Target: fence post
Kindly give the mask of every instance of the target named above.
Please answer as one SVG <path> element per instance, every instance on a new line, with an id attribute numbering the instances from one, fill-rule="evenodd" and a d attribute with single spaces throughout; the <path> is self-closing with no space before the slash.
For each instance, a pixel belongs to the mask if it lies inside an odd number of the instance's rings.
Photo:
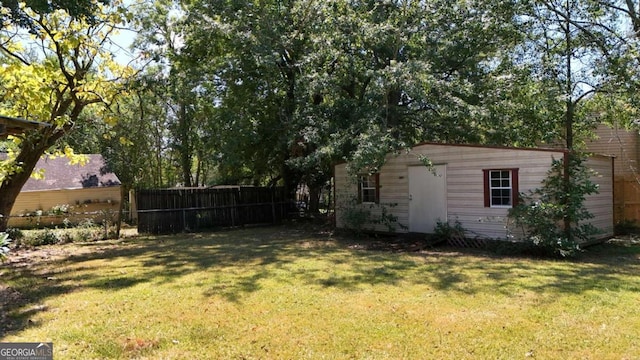
<path id="1" fill-rule="evenodd" d="M 276 217 L 275 200 L 275 194 L 276 188 L 274 187 L 275 188 L 270 188 L 271 198 L 272 216 L 273 222 L 275 225 L 276 221 Z"/>
<path id="2" fill-rule="evenodd" d="M 182 232 L 187 232 L 186 219 L 186 210 L 184 209 L 182 209 Z"/>
<path id="3" fill-rule="evenodd" d="M 232 222 L 232 226 L 236 226 L 237 224 L 239 219 L 237 218 L 239 214 L 238 211 L 238 207 L 240 191 L 240 188 L 236 189 L 233 189 L 231 193 L 232 198 L 233 200 L 230 208 L 231 210 Z"/>

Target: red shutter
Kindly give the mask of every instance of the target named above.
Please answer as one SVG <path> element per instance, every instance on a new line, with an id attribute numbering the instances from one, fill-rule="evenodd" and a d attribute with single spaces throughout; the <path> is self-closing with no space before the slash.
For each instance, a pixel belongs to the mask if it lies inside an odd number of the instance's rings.
<path id="1" fill-rule="evenodd" d="M 483 170 L 484 182 L 484 207 L 490 207 L 490 199 L 489 178 L 489 170 Z"/>
<path id="2" fill-rule="evenodd" d="M 380 179 L 380 175 L 381 174 L 377 173 L 374 175 L 375 183 L 375 203 L 378 204 L 379 204 L 380 200 L 380 185 L 379 181 Z"/>
<path id="3" fill-rule="evenodd" d="M 516 169 L 511 169 L 512 181 L 512 207 L 514 207 L 518 205 L 519 201 L 519 169 L 515 168 Z"/>

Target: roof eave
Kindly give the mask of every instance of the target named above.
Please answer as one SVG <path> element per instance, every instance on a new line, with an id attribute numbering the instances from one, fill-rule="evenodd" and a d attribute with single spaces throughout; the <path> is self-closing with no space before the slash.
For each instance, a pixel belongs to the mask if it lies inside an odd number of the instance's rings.
<path id="1" fill-rule="evenodd" d="M 15 135 L 23 133 L 26 130 L 28 130 L 40 128 L 51 127 L 51 124 L 35 121 L 5 116 L 0 115 L 0 137 L 5 137 L 9 135 Z"/>

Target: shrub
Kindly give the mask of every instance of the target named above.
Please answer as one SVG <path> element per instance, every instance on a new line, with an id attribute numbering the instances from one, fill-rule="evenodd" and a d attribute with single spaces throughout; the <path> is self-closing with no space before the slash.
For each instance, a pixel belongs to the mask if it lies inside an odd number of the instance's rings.
<path id="1" fill-rule="evenodd" d="M 68 214 L 72 208 L 69 204 L 60 204 L 53 206 L 48 212 L 49 215 L 61 215 Z"/>
<path id="2" fill-rule="evenodd" d="M 522 228 L 526 241 L 552 255 L 558 255 L 563 257 L 575 255 L 579 250 L 579 242 L 588 241 L 591 235 L 597 234 L 597 228 L 584 221 L 594 217 L 584 206 L 585 195 L 597 193 L 597 186 L 590 181 L 590 172 L 584 163 L 586 158 L 575 154 L 569 154 L 569 183 L 564 176 L 565 169 L 563 160 L 553 160 L 551 168 L 541 188 L 536 189 L 526 194 L 520 194 L 522 202 L 509 211 L 509 217 L 514 219 L 516 225 Z"/>
<path id="3" fill-rule="evenodd" d="M 0 261 L 4 262 L 5 261 L 10 250 L 9 247 L 9 243 L 10 245 L 11 241 L 8 234 L 4 232 L 0 232 Z"/>
<path id="4" fill-rule="evenodd" d="M 54 229 L 32 230 L 25 231 L 25 235 L 20 240 L 15 242 L 17 246 L 35 247 L 39 246 L 69 243 L 74 242 L 81 242 L 94 241 L 102 239 L 102 231 L 98 226 L 93 228 L 76 228 Z"/>
<path id="5" fill-rule="evenodd" d="M 95 226 L 93 227 L 85 227 L 73 229 L 74 237 L 74 241 L 85 242 L 91 242 L 101 240 L 103 239 L 103 232 L 101 228 Z"/>
<path id="6" fill-rule="evenodd" d="M 45 229 L 38 232 L 33 238 L 29 245 L 36 246 L 47 245 L 51 245 L 56 244 L 61 242 L 56 232 L 50 229 Z"/>
<path id="7" fill-rule="evenodd" d="M 380 210 L 380 215 L 375 215 L 370 218 L 370 222 L 373 224 L 378 224 L 382 225 L 386 227 L 388 232 L 395 232 L 397 227 L 399 227 L 402 229 L 407 229 L 407 226 L 398 222 L 398 217 L 389 212 L 389 208 L 397 207 L 397 203 L 389 203 L 387 204 L 382 204 L 376 205 Z"/>
<path id="8" fill-rule="evenodd" d="M 18 228 L 8 228 L 6 231 L 6 232 L 11 240 L 12 239 L 13 241 L 17 241 L 23 238 L 24 236 L 24 234 L 22 230 Z"/>
<path id="9" fill-rule="evenodd" d="M 55 244 L 59 242 L 58 236 L 50 229 L 45 229 L 43 230 L 30 230 L 25 232 L 23 237 L 19 241 L 15 241 L 17 246 L 36 247 L 38 246 Z"/>
<path id="10" fill-rule="evenodd" d="M 354 231 L 357 234 L 361 234 L 364 229 L 364 227 L 369 221 L 371 215 L 371 211 L 365 208 L 354 206 L 348 206 L 343 209 L 342 216 L 342 221 L 347 229 Z"/>
<path id="11" fill-rule="evenodd" d="M 430 238 L 436 243 L 447 241 L 454 238 L 464 237 L 465 231 L 466 231 L 458 219 L 455 220 L 453 227 L 449 222 L 445 222 L 438 220 L 434 229 L 433 236 Z"/>
<path id="12" fill-rule="evenodd" d="M 398 205 L 393 203 L 384 204 L 359 204 L 357 198 L 351 198 L 342 209 L 342 221 L 346 228 L 352 230 L 357 234 L 361 234 L 369 224 L 372 230 L 374 225 L 381 225 L 385 226 L 388 232 L 395 232 L 398 227 L 406 229 L 406 226 L 398 222 L 398 218 L 388 210 Z"/>

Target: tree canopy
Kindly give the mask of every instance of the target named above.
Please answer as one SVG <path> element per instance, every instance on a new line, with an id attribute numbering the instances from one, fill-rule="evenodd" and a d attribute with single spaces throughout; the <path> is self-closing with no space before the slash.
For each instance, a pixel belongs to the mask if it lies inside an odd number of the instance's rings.
<path id="1" fill-rule="evenodd" d="M 301 1 L 221 2 L 195 1 L 184 5 L 185 20 L 183 57 L 199 66 L 200 88 L 216 106 L 213 121 L 216 132 L 220 175 L 228 179 L 270 183 L 324 182 L 330 177 L 332 164 L 347 158 L 359 167 L 373 169 L 381 164 L 384 154 L 405 149 L 420 141 L 477 142 L 533 144 L 549 130 L 544 126 L 535 126 L 527 138 L 515 135 L 515 127 L 494 125 L 504 107 L 510 106 L 514 116 L 528 114 L 536 88 L 521 90 L 516 82 L 502 79 L 529 80 L 527 69 L 514 66 L 508 52 L 524 40 L 515 20 L 517 6 L 499 1 L 454 2 L 370 1 Z M 510 95 L 518 92 L 529 101 L 515 101 Z M 519 122 L 527 124 L 528 115 Z"/>
<path id="2" fill-rule="evenodd" d="M 117 64 L 107 47 L 118 26 L 127 20 L 127 11 L 116 2 L 108 6 L 98 2 L 92 2 L 93 21 L 71 17 L 67 11 L 61 9 L 38 13 L 23 3 L 19 4 L 21 13 L 31 22 L 28 33 L 17 25 L 5 23 L 0 31 L 0 111 L 5 115 L 49 123 L 54 126 L 29 131 L 10 138 L 8 158 L 0 163 L 0 214 L 8 215 L 17 195 L 33 170 L 39 158 L 45 153 L 60 154 L 73 157 L 73 149 L 69 147 L 60 147 L 62 139 L 84 122 L 98 122 L 115 123 L 117 119 L 111 107 L 126 88 L 127 80 L 135 74 L 133 69 Z M 0 219 L 0 230 L 6 226 L 6 216 Z M 85 111 L 91 109 L 93 117 L 84 117 Z"/>
<path id="3" fill-rule="evenodd" d="M 131 16 L 118 1 L 92 1 L 90 6 L 75 1 L 11 3 L 4 4 L 1 46 L 3 61 L 0 109 L 10 115 L 50 122 L 57 126 L 49 133 L 18 137 L 10 148 L 20 150 L 30 140 L 38 144 L 36 153 L 48 151 L 55 144 L 102 151 L 126 172 L 127 156 L 146 159 L 127 163 L 138 168 L 125 176 L 132 186 L 193 186 L 220 183 L 267 185 L 282 184 L 291 191 L 301 182 L 316 192 L 329 181 L 334 163 L 349 160 L 354 172 L 377 170 L 388 152 L 409 151 L 411 146 L 424 141 L 522 146 L 549 144 L 572 148 L 587 137 L 595 122 L 625 119 L 631 127 L 636 115 L 640 29 L 639 6 L 627 0 L 457 0 L 453 1 L 295 0 L 238 1 L 180 0 L 141 1 L 130 6 Z M 140 35 L 135 43 L 145 60 L 124 102 L 115 101 L 133 72 L 117 67 L 107 49 L 112 34 L 129 19 Z M 87 136 L 72 132 L 80 127 Z"/>

